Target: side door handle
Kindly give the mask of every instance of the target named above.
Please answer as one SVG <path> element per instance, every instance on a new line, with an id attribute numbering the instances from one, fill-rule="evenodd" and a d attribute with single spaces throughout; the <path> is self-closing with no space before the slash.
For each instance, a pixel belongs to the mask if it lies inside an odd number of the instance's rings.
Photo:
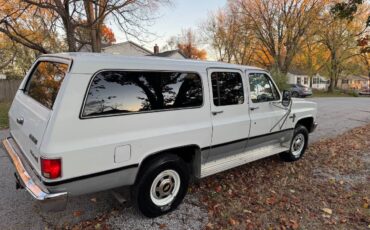
<path id="1" fill-rule="evenodd" d="M 22 117 L 18 118 L 16 120 L 18 124 L 23 125 L 24 121 L 24 118 Z"/>
<path id="2" fill-rule="evenodd" d="M 212 113 L 215 117 L 215 115 L 223 113 L 223 111 L 213 111 Z"/>
<path id="3" fill-rule="evenodd" d="M 250 110 L 253 111 L 257 109 L 259 109 L 259 107 L 257 106 L 252 106 L 251 105 Z"/>

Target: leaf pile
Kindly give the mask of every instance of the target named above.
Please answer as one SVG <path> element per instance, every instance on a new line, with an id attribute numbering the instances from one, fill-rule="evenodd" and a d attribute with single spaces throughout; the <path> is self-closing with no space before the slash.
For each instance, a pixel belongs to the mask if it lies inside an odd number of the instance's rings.
<path id="1" fill-rule="evenodd" d="M 209 219 L 206 229 L 366 229 L 370 228 L 370 125 L 354 129 L 336 138 L 323 140 L 311 145 L 301 160 L 293 163 L 284 163 L 276 156 L 260 160 L 201 180 L 199 184 L 192 187 L 191 191 L 200 197 L 201 203 L 207 207 Z"/>

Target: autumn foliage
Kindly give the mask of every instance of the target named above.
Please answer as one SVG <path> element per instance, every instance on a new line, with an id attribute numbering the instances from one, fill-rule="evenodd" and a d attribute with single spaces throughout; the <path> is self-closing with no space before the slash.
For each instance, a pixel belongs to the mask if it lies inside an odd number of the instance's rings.
<path id="1" fill-rule="evenodd" d="M 114 34 L 111 28 L 110 28 L 104 24 L 103 23 L 102 30 L 102 38 L 104 43 L 110 45 L 116 42 L 116 39 Z"/>
<path id="2" fill-rule="evenodd" d="M 189 44 L 178 44 L 178 49 L 187 57 L 191 59 L 198 59 L 203 60 L 207 59 L 207 52 L 203 49 L 199 49 L 196 47 L 195 47 L 188 43 Z"/>

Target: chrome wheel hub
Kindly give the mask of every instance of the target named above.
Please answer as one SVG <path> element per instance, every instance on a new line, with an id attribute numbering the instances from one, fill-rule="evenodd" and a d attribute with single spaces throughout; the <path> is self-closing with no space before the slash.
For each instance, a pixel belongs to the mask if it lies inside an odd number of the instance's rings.
<path id="1" fill-rule="evenodd" d="M 154 180 L 151 186 L 150 195 L 151 199 L 155 205 L 159 206 L 163 206 L 171 204 L 175 198 L 179 191 L 180 187 L 180 177 L 178 173 L 176 171 L 172 170 L 166 170 L 162 172 L 154 179 Z"/>
<path id="2" fill-rule="evenodd" d="M 292 142 L 291 149 L 292 154 L 297 157 L 297 156 L 301 155 L 301 153 L 304 147 L 305 143 L 305 137 L 304 135 L 300 133 L 301 134 L 296 135 L 293 140 Z"/>

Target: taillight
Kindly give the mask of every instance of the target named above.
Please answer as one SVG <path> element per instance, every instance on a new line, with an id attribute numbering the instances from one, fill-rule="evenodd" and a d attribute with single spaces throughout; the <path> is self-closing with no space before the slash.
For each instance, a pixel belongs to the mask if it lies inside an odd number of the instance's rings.
<path id="1" fill-rule="evenodd" d="M 50 179 L 55 179 L 61 177 L 61 171 L 62 166 L 61 159 L 47 159 L 41 158 L 41 172 L 44 177 Z"/>

